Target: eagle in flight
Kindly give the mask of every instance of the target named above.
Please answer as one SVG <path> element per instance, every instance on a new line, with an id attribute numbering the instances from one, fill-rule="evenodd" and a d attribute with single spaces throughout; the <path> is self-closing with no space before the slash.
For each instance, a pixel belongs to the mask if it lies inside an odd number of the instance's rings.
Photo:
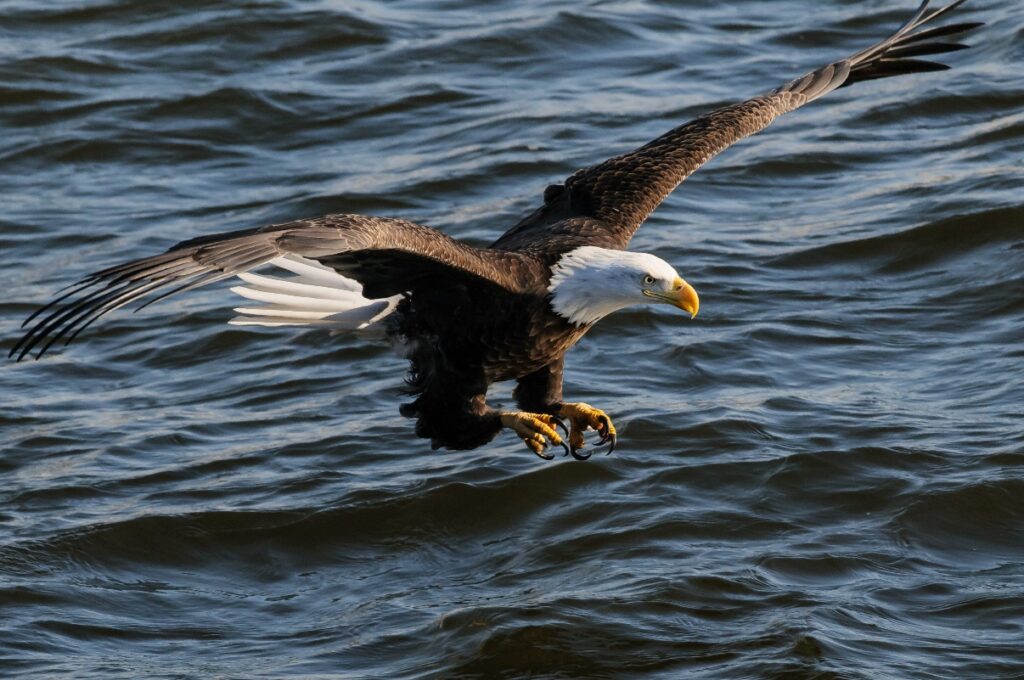
<path id="1" fill-rule="evenodd" d="M 617 440 L 613 422 L 602 410 L 562 398 L 563 356 L 601 317 L 635 304 L 669 304 L 695 316 L 699 306 L 698 294 L 669 263 L 651 254 L 626 251 L 631 237 L 656 207 L 688 176 L 729 145 L 768 126 L 775 118 L 843 87 L 866 80 L 949 68 L 920 58 L 966 47 L 947 40 L 982 24 L 972 22 L 924 28 L 965 1 L 932 10 L 925 0 L 908 22 L 886 40 L 745 101 L 720 108 L 673 129 L 637 149 L 579 171 L 543 192 L 543 204 L 485 248 L 473 247 L 429 227 L 396 218 L 337 214 L 200 237 L 179 243 L 165 253 L 116 265 L 89 275 L 27 319 L 28 330 L 10 352 L 20 361 L 38 347 L 37 358 L 62 338 L 67 344 L 102 315 L 139 300 L 144 306 L 168 296 L 233 276 L 244 282 L 231 290 L 250 301 L 230 323 L 267 326 L 322 326 L 337 330 L 383 332 L 410 360 L 409 390 L 414 399 L 400 408 L 403 415 L 416 419 L 416 435 L 430 439 L 434 448 L 471 449 L 489 442 L 504 428 L 509 428 L 538 456 L 551 460 L 550 446 L 559 446 L 578 459 L 585 459 L 584 432 L 593 428 L 611 453 Z M 485 402 L 490 383 L 517 380 L 514 396 L 519 410 L 494 409 Z M 291 273 L 282 278 L 256 274 L 250 271 L 268 263 Z"/>

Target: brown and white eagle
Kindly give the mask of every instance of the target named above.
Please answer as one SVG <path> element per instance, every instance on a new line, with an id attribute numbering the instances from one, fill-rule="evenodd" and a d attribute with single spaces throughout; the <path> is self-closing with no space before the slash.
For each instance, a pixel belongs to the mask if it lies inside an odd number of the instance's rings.
<path id="1" fill-rule="evenodd" d="M 338 214 L 206 236 L 179 243 L 165 253 L 113 266 L 90 275 L 25 320 L 32 325 L 10 353 L 20 361 L 38 347 L 37 357 L 62 338 L 68 343 L 98 318 L 131 302 L 156 300 L 229 277 L 238 277 L 245 284 L 231 290 L 254 303 L 240 308 L 231 323 L 268 326 L 324 326 L 336 329 L 383 331 L 411 359 L 410 391 L 416 398 L 401 408 L 402 415 L 417 418 L 416 435 L 430 439 L 434 448 L 471 449 L 491 441 L 504 427 L 513 430 L 536 455 L 549 459 L 552 444 L 583 460 L 584 432 L 592 427 L 613 450 L 617 436 L 611 420 L 601 409 L 564 400 L 562 390 L 563 356 L 601 317 L 636 304 L 669 304 L 696 316 L 699 304 L 697 293 L 671 265 L 654 255 L 625 250 L 633 234 L 651 213 L 683 180 L 727 146 L 766 127 L 777 117 L 847 85 L 871 79 L 949 68 L 917 57 L 961 49 L 966 46 L 945 40 L 981 25 L 967 22 L 933 28 L 921 28 L 959 6 L 964 0 L 933 10 L 925 0 L 911 19 L 887 40 L 740 103 L 722 107 L 674 129 L 639 148 L 580 171 L 544 191 L 543 204 L 486 248 L 472 247 L 429 227 L 395 218 Z M 520 410 L 498 410 L 485 403 L 490 383 L 517 380 L 514 395 Z M 250 273 L 268 263 L 295 275 L 281 278 Z"/>

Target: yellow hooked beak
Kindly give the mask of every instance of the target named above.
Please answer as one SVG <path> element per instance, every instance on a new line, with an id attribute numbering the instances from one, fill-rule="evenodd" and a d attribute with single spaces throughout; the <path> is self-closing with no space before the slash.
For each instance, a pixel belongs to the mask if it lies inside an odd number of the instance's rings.
<path id="1" fill-rule="evenodd" d="M 674 282 L 672 291 L 666 292 L 644 290 L 644 294 L 656 298 L 673 305 L 690 313 L 692 319 L 697 315 L 699 308 L 699 298 L 694 288 L 681 278 L 677 277 Z"/>

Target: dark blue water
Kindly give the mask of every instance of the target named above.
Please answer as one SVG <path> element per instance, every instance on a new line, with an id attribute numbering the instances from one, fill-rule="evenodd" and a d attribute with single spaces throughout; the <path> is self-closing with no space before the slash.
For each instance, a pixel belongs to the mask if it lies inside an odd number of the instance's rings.
<path id="1" fill-rule="evenodd" d="M 989 24 L 968 39 L 974 49 L 946 56 L 954 70 L 862 84 L 834 93 L 726 152 L 686 182 L 640 231 L 632 246 L 668 259 L 702 294 L 700 317 L 637 309 L 606 318 L 568 357 L 566 394 L 608 410 L 618 425 L 621 446 L 613 457 L 544 463 L 508 434 L 473 452 L 432 452 L 397 411 L 405 366 L 384 348 L 316 331 L 250 330 L 225 325 L 235 303 L 223 284 L 91 327 L 75 346 L 40 361 L 0 366 L 0 665 L 4 677 L 159 678 L 707 677 L 712 678 L 1024 678 L 1024 14 L 1017 0 L 972 0 L 956 13 Z M 98 268 L 161 250 L 185 237 L 332 212 L 363 212 L 411 218 L 477 243 L 488 242 L 538 203 L 543 187 L 710 108 L 766 89 L 884 37 L 913 10 L 912 1 L 629 1 L 488 3 L 259 0 L 53 2 L 8 0 L 0 6 L 0 338 L 10 348 L 21 320 L 59 288 Z"/>

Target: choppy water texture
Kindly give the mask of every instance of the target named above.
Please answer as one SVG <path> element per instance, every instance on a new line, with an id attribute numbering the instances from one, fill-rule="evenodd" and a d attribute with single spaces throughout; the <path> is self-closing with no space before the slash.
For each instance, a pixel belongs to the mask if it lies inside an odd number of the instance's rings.
<path id="1" fill-rule="evenodd" d="M 162 678 L 435 677 L 1024 678 L 1024 119 L 1024 11 L 1017 0 L 970 0 L 959 16 L 990 23 L 969 39 L 975 49 L 947 56 L 955 70 L 858 85 L 801 110 L 724 154 L 688 181 L 642 229 L 633 245 L 671 260 L 703 295 L 699 319 L 658 311 L 628 311 L 607 319 L 569 356 L 566 393 L 612 413 L 622 434 L 619 453 L 587 462 L 541 462 L 509 435 L 475 452 L 431 452 L 396 411 L 405 366 L 385 349 L 317 332 L 228 328 L 230 296 L 222 285 L 92 327 L 77 345 L 38 362 L 0 366 L 0 663 L 4 677 Z M 492 3 L 232 0 L 59 2 L 9 0 L 0 5 L 1 338 L 10 348 L 19 321 L 58 288 L 101 266 L 156 251 L 189 236 L 332 212 L 366 212 L 407 217 L 485 243 L 538 203 L 544 185 L 640 143 L 714 105 L 745 97 L 882 38 L 912 10 L 913 2 L 623 0 Z"/>

